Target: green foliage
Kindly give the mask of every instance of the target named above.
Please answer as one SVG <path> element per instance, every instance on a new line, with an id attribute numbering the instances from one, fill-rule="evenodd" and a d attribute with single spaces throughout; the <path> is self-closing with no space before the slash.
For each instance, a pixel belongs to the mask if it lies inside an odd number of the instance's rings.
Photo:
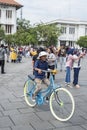
<path id="1" fill-rule="evenodd" d="M 58 27 L 54 24 L 50 25 L 39 24 L 37 27 L 38 36 L 38 40 L 41 44 L 41 42 L 45 44 L 45 46 L 56 45 L 57 45 L 58 36 L 60 35 L 60 31 Z"/>
<path id="2" fill-rule="evenodd" d="M 81 36 L 77 42 L 76 44 L 77 44 L 81 47 L 87 48 L 87 36 Z"/>
<path id="3" fill-rule="evenodd" d="M 17 18 L 17 28 L 18 30 L 22 29 L 26 30 L 30 28 L 30 21 L 29 20 L 21 19 Z"/>
<path id="4" fill-rule="evenodd" d="M 14 35 L 10 34 L 9 35 L 5 35 L 5 42 L 9 45 L 13 44 L 14 42 Z"/>
<path id="5" fill-rule="evenodd" d="M 11 35 L 7 35 L 5 38 L 6 43 L 10 44 L 23 45 L 28 45 L 30 44 L 34 46 L 35 45 L 39 45 L 43 44 L 45 46 L 56 45 L 58 41 L 57 42 L 58 38 L 59 34 L 60 36 L 60 31 L 58 27 L 54 24 L 55 25 L 51 24 L 53 25 L 46 25 L 42 23 L 37 25 L 38 26 L 31 27 L 30 22 L 24 19 L 17 19 L 17 32 L 15 34 Z"/>
<path id="6" fill-rule="evenodd" d="M 4 28 L 0 28 L 0 41 L 4 39 L 5 35 L 5 33 L 3 29 Z"/>

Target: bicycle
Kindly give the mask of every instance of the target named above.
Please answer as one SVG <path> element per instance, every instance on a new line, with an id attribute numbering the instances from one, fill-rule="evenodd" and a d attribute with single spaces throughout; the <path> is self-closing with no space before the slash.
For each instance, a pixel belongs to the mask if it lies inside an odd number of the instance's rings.
<path id="1" fill-rule="evenodd" d="M 46 88 L 44 89 L 46 90 L 42 90 L 39 92 L 38 93 L 34 101 L 32 97 L 32 96 L 36 87 L 37 84 L 35 83 L 34 78 L 30 75 L 28 75 L 28 80 L 25 82 L 24 87 L 24 95 L 26 103 L 31 107 L 35 107 L 37 105 L 41 105 L 45 103 L 46 101 L 46 97 L 50 96 L 49 97 L 49 102 L 50 110 L 52 114 L 57 120 L 62 121 L 67 121 L 73 116 L 75 108 L 75 102 L 73 97 L 71 93 L 67 89 L 62 87 L 59 85 L 55 84 L 53 78 L 53 74 L 56 74 L 56 71 L 54 70 L 50 70 L 50 85 Z M 49 71 L 45 71 L 43 70 L 41 71 L 47 72 Z"/>

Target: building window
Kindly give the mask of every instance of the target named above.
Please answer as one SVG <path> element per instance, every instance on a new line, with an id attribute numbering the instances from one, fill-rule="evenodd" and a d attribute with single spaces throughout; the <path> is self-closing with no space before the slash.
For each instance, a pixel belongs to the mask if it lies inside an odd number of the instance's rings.
<path id="1" fill-rule="evenodd" d="M 85 29 L 85 35 L 87 35 L 87 26 Z"/>
<path id="2" fill-rule="evenodd" d="M 69 27 L 69 34 L 75 34 L 75 27 Z"/>
<path id="3" fill-rule="evenodd" d="M 70 47 L 74 47 L 74 42 L 73 41 L 69 41 L 69 45 Z"/>
<path id="4" fill-rule="evenodd" d="M 66 34 L 66 27 L 61 27 L 61 33 Z"/>
<path id="5" fill-rule="evenodd" d="M 1 17 L 1 8 L 0 10 L 0 19 Z"/>
<path id="6" fill-rule="evenodd" d="M 12 10 L 6 10 L 6 18 L 12 18 Z"/>
<path id="7" fill-rule="evenodd" d="M 12 25 L 6 25 L 5 28 L 6 33 L 11 34 L 12 32 Z"/>
<path id="8" fill-rule="evenodd" d="M 61 39 L 60 43 L 60 46 L 63 46 L 61 45 L 66 46 L 66 41 L 62 41 Z"/>

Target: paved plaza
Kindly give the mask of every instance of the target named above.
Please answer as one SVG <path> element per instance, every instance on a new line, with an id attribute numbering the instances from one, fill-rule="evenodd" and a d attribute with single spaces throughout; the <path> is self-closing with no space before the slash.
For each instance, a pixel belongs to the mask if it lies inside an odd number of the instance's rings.
<path id="1" fill-rule="evenodd" d="M 26 103 L 24 100 L 23 93 L 23 87 L 24 83 L 27 79 L 27 75 L 32 73 L 32 66 L 31 59 L 30 57 L 28 58 L 23 58 L 22 63 L 10 63 L 12 62 L 6 63 L 5 68 L 6 74 L 0 75 L 0 130 L 87 130 L 87 58 L 86 56 L 83 60 L 82 58 L 82 68 L 80 72 L 79 81 L 79 83 L 81 87 L 80 89 L 72 88 L 68 88 L 73 95 L 75 100 L 75 112 L 73 116 L 69 121 L 65 122 L 61 122 L 56 120 L 52 115 L 49 109 L 49 105 L 47 104 L 45 104 L 41 106 L 37 106 L 34 108 L 30 108 Z M 59 72 L 56 76 L 56 80 L 54 80 L 62 85 L 64 84 L 65 72 L 63 71 L 64 72 Z"/>

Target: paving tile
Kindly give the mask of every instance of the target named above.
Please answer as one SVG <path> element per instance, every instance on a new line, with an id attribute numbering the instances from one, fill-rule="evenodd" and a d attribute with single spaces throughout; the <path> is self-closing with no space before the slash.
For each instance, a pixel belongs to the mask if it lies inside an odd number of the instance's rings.
<path id="1" fill-rule="evenodd" d="M 71 120 L 70 118 L 70 122 L 73 124 L 71 125 L 78 125 L 87 124 L 87 120 L 86 120 L 81 116 L 77 115 L 79 116 L 74 116 Z"/>
<path id="2" fill-rule="evenodd" d="M 83 127 L 77 126 L 73 126 L 71 127 L 67 127 L 61 128 L 58 130 L 86 130 L 82 128 Z M 53 130 L 57 130 L 59 129 L 57 128 Z"/>
<path id="3" fill-rule="evenodd" d="M 53 119 L 55 120 L 55 119 L 51 113 L 50 111 L 41 111 L 43 112 L 38 112 L 36 113 L 41 120 L 45 121 L 49 121 Z"/>
<path id="4" fill-rule="evenodd" d="M 42 122 L 44 121 L 40 122 L 32 122 L 32 126 L 33 126 L 35 130 L 48 130 L 56 128 L 51 124 L 48 122 L 46 121 Z"/>
<path id="5" fill-rule="evenodd" d="M 2 107 L 6 110 L 9 110 L 21 108 L 26 108 L 26 106 L 22 103 L 24 102 L 14 102 L 10 103 L 1 103 Z"/>
<path id="6" fill-rule="evenodd" d="M 14 115 L 10 116 L 15 125 L 21 125 L 22 124 L 23 125 L 28 124 L 32 122 L 40 122 L 41 121 L 38 117 L 38 115 L 37 117 L 35 113 L 29 113 L 27 114 L 23 114 L 12 116 Z"/>
<path id="7" fill-rule="evenodd" d="M 0 130 L 11 130 L 11 128 L 6 128 L 8 127 L 4 128 L 0 128 Z"/>
<path id="8" fill-rule="evenodd" d="M 2 112 L 0 112 L 0 117 L 3 116 Z"/>
<path id="9" fill-rule="evenodd" d="M 34 108 L 30 108 L 26 103 L 23 96 L 23 85 L 27 78 L 27 75 L 32 73 L 32 59 L 30 58 L 24 58 L 23 56 L 23 62 L 19 64 L 13 64 L 11 63 L 7 64 L 6 62 L 5 68 L 7 73 L 4 76 L 0 75 L 0 130 L 87 130 L 87 69 L 86 65 L 84 68 L 85 63 L 86 62 L 87 65 L 87 58 L 82 64 L 82 69 L 80 70 L 79 81 L 80 85 L 81 85 L 80 89 L 72 88 L 74 89 L 69 88 L 65 88 L 67 89 L 71 92 L 74 97 L 75 101 L 75 112 L 73 116 L 69 121 L 65 122 L 61 122 L 56 120 L 51 113 L 49 108 L 49 104 L 45 104 L 41 106 L 37 106 Z M 59 72 L 56 76 L 56 83 L 58 83 L 64 85 L 65 75 L 65 71 L 61 72 Z M 73 78 L 73 71 L 72 69 L 71 77 Z"/>
<path id="10" fill-rule="evenodd" d="M 81 125 L 82 128 L 84 128 L 84 130 L 87 130 L 87 124 Z"/>
<path id="11" fill-rule="evenodd" d="M 10 128 L 13 130 L 34 130 L 31 125 L 17 125 L 19 126 L 14 126 Z"/>
<path id="12" fill-rule="evenodd" d="M 68 122 L 70 121 L 64 122 L 63 122 L 56 120 L 52 120 L 48 121 L 54 126 L 55 126 L 55 129 L 57 127 L 59 129 L 65 127 L 63 128 L 68 127 L 70 127 L 68 126 L 72 127 L 72 123 Z"/>
<path id="13" fill-rule="evenodd" d="M 20 113 L 16 108 L 15 110 L 11 110 L 3 111 L 3 113 L 6 117 L 6 114 L 8 116 L 15 115 L 19 115 Z"/>
<path id="14" fill-rule="evenodd" d="M 0 117 L 0 127 L 6 127 L 13 126 L 14 125 L 12 121 L 11 121 L 9 117 Z"/>
<path id="15" fill-rule="evenodd" d="M 35 112 L 35 109 L 34 108 L 30 108 L 29 106 L 26 108 L 24 108 L 18 109 L 20 113 L 24 114 L 25 112 L 25 114 L 28 113 Z"/>

